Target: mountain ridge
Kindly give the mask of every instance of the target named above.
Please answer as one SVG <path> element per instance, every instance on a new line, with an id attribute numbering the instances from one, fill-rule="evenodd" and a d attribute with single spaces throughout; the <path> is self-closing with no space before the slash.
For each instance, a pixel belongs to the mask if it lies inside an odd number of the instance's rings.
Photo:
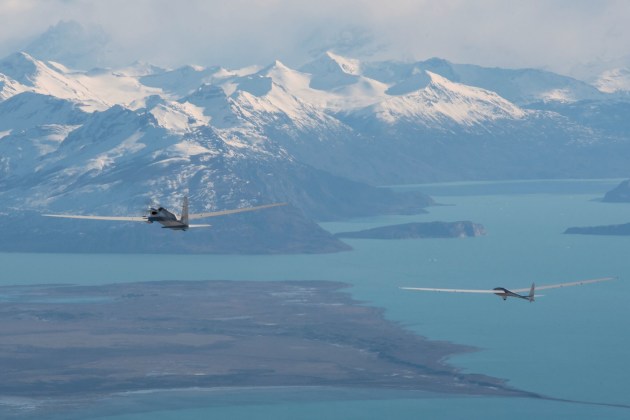
<path id="1" fill-rule="evenodd" d="M 627 168 L 630 140 L 620 119 L 625 105 L 618 95 L 603 93 L 565 77 L 537 71 L 489 69 L 454 64 L 438 58 L 416 63 L 369 63 L 329 53 L 296 70 L 277 60 L 268 66 L 231 70 L 220 67 L 185 66 L 171 71 L 144 62 L 117 69 L 71 70 L 61 64 L 43 61 L 24 53 L 16 53 L 0 61 L 0 211 L 130 214 L 144 207 L 143 202 L 158 202 L 177 209 L 185 193 L 203 211 L 287 201 L 292 206 L 284 215 L 301 238 L 292 240 L 291 250 L 316 250 L 318 245 L 308 244 L 308 231 L 320 238 L 322 250 L 345 249 L 336 238 L 319 234 L 313 222 L 379 214 L 420 212 L 433 201 L 421 194 L 403 195 L 372 186 L 445 180 L 617 176 Z M 275 233 L 274 252 L 280 251 L 282 216 L 279 210 L 269 229 Z M 514 101 L 501 94 L 500 90 L 518 98 L 525 85 L 538 86 L 535 96 Z M 499 74 L 498 90 L 465 83 L 475 77 L 486 82 Z M 228 220 L 225 225 L 244 235 L 248 229 Z M 514 75 L 519 76 L 510 90 L 503 85 Z M 103 248 L 111 249 L 116 241 L 104 241 Z M 199 242 L 197 249 L 217 249 Z M 44 233 L 46 224 L 38 219 L 36 223 Z"/>

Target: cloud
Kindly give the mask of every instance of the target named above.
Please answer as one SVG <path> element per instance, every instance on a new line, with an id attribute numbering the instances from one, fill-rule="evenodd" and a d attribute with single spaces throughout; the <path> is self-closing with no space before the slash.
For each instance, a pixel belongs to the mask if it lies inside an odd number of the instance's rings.
<path id="1" fill-rule="evenodd" d="M 33 38 L 61 20 L 76 20 L 86 25 L 99 24 L 110 34 L 121 58 L 130 61 L 141 59 L 172 66 L 188 63 L 240 66 L 254 63 L 265 64 L 277 58 L 295 65 L 302 63 L 312 54 L 325 48 L 338 48 L 344 54 L 369 55 L 384 58 L 405 58 L 422 59 L 437 56 L 460 62 L 513 67 L 541 67 L 566 72 L 578 64 L 630 55 L 627 41 L 630 37 L 630 4 L 624 0 L 589 1 L 585 0 L 536 0 L 513 2 L 498 0 L 391 0 L 387 2 L 352 0 L 322 0 L 315 2 L 288 0 L 133 0 L 90 1 L 86 0 L 6 0 L 0 3 L 0 53 L 8 53 L 10 49 Z"/>

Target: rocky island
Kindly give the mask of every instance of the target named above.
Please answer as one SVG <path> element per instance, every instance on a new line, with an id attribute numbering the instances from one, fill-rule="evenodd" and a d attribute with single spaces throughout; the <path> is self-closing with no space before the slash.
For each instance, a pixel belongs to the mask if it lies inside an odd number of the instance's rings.
<path id="1" fill-rule="evenodd" d="M 630 236 L 630 223 L 624 223 L 626 224 L 606 225 L 598 226 L 576 227 L 571 227 L 565 230 L 564 234 L 573 234 L 596 235 L 625 236 Z"/>
<path id="2" fill-rule="evenodd" d="M 427 238 L 451 238 L 474 237 L 485 235 L 485 229 L 483 225 L 468 221 L 446 222 L 434 222 L 397 224 L 358 231 L 337 233 L 336 236 L 340 238 L 386 239 L 404 239 Z"/>
<path id="3" fill-rule="evenodd" d="M 170 281 L 89 286 L 0 286 L 0 361 L 3 377 L 0 383 L 0 396 L 7 398 L 39 398 L 49 401 L 69 395 L 96 398 L 126 391 L 225 387 L 308 386 L 363 387 L 423 390 L 444 393 L 505 396 L 537 396 L 510 387 L 501 379 L 475 374 L 464 374 L 444 362 L 450 355 L 471 351 L 471 348 L 445 342 L 432 341 L 417 335 L 384 318 L 382 309 L 370 307 L 354 300 L 341 290 L 346 285 L 335 282 Z"/>
<path id="4" fill-rule="evenodd" d="M 630 223 L 625 223 L 623 224 L 576 227 L 570 227 L 565 230 L 563 234 L 603 235 L 616 236 L 630 236 Z M 603 202 L 616 203 L 630 203 L 630 180 L 624 180 L 613 189 L 606 193 L 602 200 Z"/>

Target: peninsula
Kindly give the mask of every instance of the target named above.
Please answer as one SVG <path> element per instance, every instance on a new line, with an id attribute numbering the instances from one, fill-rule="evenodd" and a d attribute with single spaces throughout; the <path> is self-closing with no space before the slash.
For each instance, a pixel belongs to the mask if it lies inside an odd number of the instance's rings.
<path id="1" fill-rule="evenodd" d="M 384 318 L 383 310 L 354 301 L 344 289 L 344 283 L 317 281 L 296 282 L 214 281 L 170 281 L 89 286 L 0 286 L 0 356 L 3 378 L 0 384 L 0 396 L 52 399 L 69 395 L 93 398 L 125 391 L 171 389 L 195 387 L 308 386 L 365 387 L 422 390 L 450 394 L 509 396 L 537 396 L 509 387 L 504 380 L 482 375 L 463 373 L 443 362 L 451 355 L 474 350 L 457 344 L 427 340 Z"/>

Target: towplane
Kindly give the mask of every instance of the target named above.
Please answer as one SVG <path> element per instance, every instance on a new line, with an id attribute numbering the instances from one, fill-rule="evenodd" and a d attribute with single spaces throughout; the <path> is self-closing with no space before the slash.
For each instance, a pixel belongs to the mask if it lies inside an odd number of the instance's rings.
<path id="1" fill-rule="evenodd" d="M 604 278 L 584 280 L 574 282 L 545 285 L 536 287 L 534 283 L 528 288 L 509 290 L 502 287 L 497 287 L 493 289 L 455 289 L 433 288 L 399 287 L 404 290 L 438 292 L 465 293 L 495 294 L 505 300 L 509 297 L 518 298 L 534 302 L 536 297 L 542 296 L 540 295 L 535 295 L 535 290 L 542 290 L 576 286 L 607 281 L 616 279 L 618 277 L 606 277 Z"/>
<path id="2" fill-rule="evenodd" d="M 180 217 L 171 212 L 164 207 L 150 208 L 147 216 L 98 216 L 78 215 L 56 214 L 43 214 L 43 216 L 50 217 L 78 219 L 115 221 L 139 222 L 152 223 L 157 222 L 163 225 L 163 228 L 186 231 L 190 228 L 199 228 L 210 227 L 210 224 L 190 224 L 189 221 L 199 219 L 233 214 L 260 210 L 268 208 L 287 205 L 284 203 L 276 203 L 252 207 L 201 213 L 189 213 L 188 208 L 188 197 L 184 197 L 182 207 L 182 212 Z"/>

